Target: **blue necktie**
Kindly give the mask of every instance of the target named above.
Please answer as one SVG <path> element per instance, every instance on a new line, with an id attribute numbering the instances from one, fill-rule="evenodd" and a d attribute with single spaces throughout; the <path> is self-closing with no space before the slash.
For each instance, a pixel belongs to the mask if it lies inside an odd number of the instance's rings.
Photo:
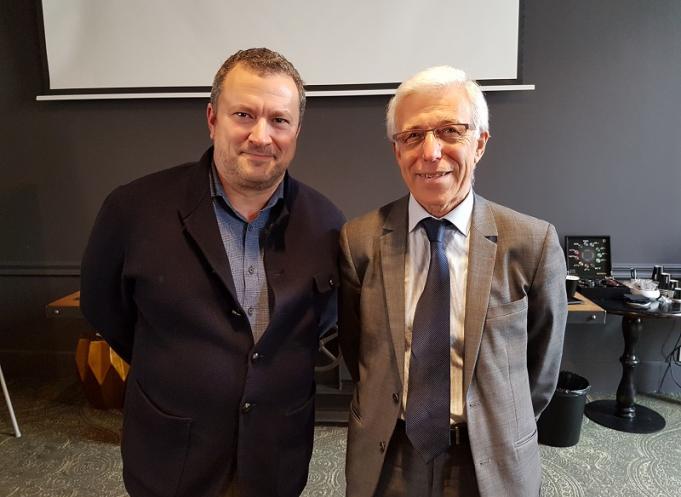
<path id="1" fill-rule="evenodd" d="M 408 391 L 405 421 L 407 435 L 412 444 L 427 462 L 447 450 L 450 444 L 450 282 L 448 265 L 443 241 L 446 221 L 439 221 L 433 218 L 428 218 L 421 221 L 430 242 L 431 259 L 425 287 L 418 301 L 413 322 Z"/>

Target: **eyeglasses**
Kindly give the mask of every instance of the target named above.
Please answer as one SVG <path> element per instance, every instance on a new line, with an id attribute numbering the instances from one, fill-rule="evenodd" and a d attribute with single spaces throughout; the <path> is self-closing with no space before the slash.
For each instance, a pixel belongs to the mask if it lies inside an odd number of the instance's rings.
<path id="1" fill-rule="evenodd" d="M 434 137 L 444 142 L 452 144 L 460 142 L 468 130 L 476 129 L 469 124 L 463 123 L 448 123 L 437 127 L 428 129 L 411 129 L 394 134 L 392 137 L 394 141 L 401 145 L 410 146 L 415 146 L 423 142 L 429 132 L 433 133 Z"/>

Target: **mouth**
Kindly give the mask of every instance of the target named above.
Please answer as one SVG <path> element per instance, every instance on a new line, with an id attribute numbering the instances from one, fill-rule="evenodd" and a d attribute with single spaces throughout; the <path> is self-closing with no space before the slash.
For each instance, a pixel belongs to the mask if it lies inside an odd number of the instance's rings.
<path id="1" fill-rule="evenodd" d="M 417 173 L 416 176 L 420 178 L 425 178 L 426 180 L 437 179 L 444 177 L 452 173 L 450 172 L 452 171 L 442 171 L 444 172 L 424 173 Z"/>
<path id="2" fill-rule="evenodd" d="M 250 158 L 258 160 L 268 160 L 272 158 L 273 158 L 273 154 L 271 153 L 256 151 L 242 151 L 241 154 Z"/>

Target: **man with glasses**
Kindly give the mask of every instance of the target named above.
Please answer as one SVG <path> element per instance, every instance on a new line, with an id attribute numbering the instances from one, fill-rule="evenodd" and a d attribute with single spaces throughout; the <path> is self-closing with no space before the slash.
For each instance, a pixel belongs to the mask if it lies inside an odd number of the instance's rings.
<path id="1" fill-rule="evenodd" d="M 105 200 L 94 226 L 82 263 L 81 307 L 84 315 L 131 367 L 127 381 L 122 439 L 123 473 L 126 489 L 132 497 L 297 497 L 306 484 L 314 434 L 314 365 L 320 335 L 337 321 L 338 232 L 345 218 L 326 197 L 292 178 L 286 171 L 294 156 L 305 104 L 305 91 L 298 71 L 282 55 L 264 48 L 241 50 L 226 60 L 215 76 L 206 115 L 212 147 L 196 162 L 158 172 L 118 188 Z"/>
<path id="2" fill-rule="evenodd" d="M 488 108 L 480 88 L 461 71 L 446 66 L 427 69 L 401 84 L 387 109 L 387 129 L 408 195 L 346 224 L 341 233 L 341 294 L 340 335 L 344 358 L 356 384 L 349 421 L 346 475 L 348 497 L 395 496 L 531 497 L 540 494 L 541 470 L 535 421 L 551 399 L 557 381 L 567 310 L 564 260 L 554 227 L 486 200 L 472 191 L 474 172 L 489 139 Z"/>

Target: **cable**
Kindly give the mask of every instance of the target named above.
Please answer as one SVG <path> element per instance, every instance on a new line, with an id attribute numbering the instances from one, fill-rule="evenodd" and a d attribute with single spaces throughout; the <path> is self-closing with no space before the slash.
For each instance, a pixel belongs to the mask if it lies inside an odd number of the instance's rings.
<path id="1" fill-rule="evenodd" d="M 656 393 L 660 393 L 662 386 L 667 375 L 669 373 L 672 379 L 677 386 L 677 387 L 681 388 L 681 382 L 675 377 L 672 365 L 681 366 L 681 362 L 675 358 L 679 357 L 681 349 L 681 332 L 680 332 L 672 349 L 669 353 L 664 356 L 665 362 L 668 363 L 657 389 Z"/>

